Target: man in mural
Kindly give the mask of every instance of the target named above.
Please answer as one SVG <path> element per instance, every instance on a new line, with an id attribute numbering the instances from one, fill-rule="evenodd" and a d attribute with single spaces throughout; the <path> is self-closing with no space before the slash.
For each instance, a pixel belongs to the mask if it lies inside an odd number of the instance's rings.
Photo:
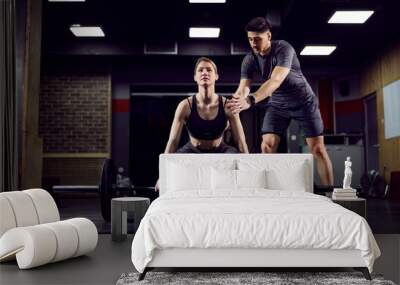
<path id="1" fill-rule="evenodd" d="M 325 185 L 333 185 L 332 165 L 324 144 L 323 131 L 323 124 L 319 108 L 318 100 L 301 71 L 300 64 L 294 49 L 288 42 L 281 40 L 272 40 L 271 27 L 266 18 L 258 17 L 251 20 L 246 26 L 247 35 L 252 51 L 245 56 L 242 63 L 240 84 L 233 97 L 226 105 L 236 114 L 262 101 L 266 108 L 266 112 L 261 130 L 262 138 L 261 149 L 263 153 L 276 153 L 281 138 L 285 135 L 291 119 L 296 120 L 304 130 L 307 144 L 317 163 L 317 168 L 321 181 Z M 256 92 L 250 94 L 250 87 L 255 73 L 260 75 L 264 81 Z M 267 97 L 271 97 L 268 103 L 265 102 Z"/>

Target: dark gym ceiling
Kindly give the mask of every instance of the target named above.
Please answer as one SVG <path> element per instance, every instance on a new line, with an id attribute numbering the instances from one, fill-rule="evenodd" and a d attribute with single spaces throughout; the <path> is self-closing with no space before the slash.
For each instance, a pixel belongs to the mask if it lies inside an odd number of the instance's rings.
<path id="1" fill-rule="evenodd" d="M 322 61 L 326 64 L 355 64 L 363 62 L 383 49 L 398 41 L 400 37 L 400 0 L 394 0 L 226 0 L 226 4 L 190 4 L 188 0 L 146 0 L 142 1 L 132 0 L 87 0 L 83 2 L 56 3 L 43 0 L 43 51 L 50 53 L 69 53 L 73 50 L 78 53 L 80 48 L 91 46 L 94 54 L 102 54 L 101 50 L 96 52 L 96 45 L 109 48 L 103 50 L 105 54 L 124 54 L 141 55 L 143 48 L 131 49 L 125 47 L 143 47 L 144 43 L 168 44 L 176 41 L 178 45 L 178 55 L 186 53 L 180 53 L 180 47 L 188 44 L 195 49 L 196 45 L 229 46 L 232 42 L 238 47 L 247 47 L 244 27 L 248 20 L 255 16 L 268 16 L 274 24 L 273 38 L 284 39 L 293 44 L 298 54 L 306 44 L 330 44 L 337 45 L 337 49 L 329 56 L 306 58 L 309 63 Z M 365 24 L 353 25 L 347 24 L 337 25 L 327 24 L 328 19 L 336 10 L 356 10 L 365 9 L 376 11 Z M 94 39 L 76 38 L 68 28 L 73 24 L 101 26 L 107 37 Z M 215 39 L 190 39 L 188 35 L 189 26 L 212 26 L 221 28 L 220 38 Z M 224 52 L 217 52 L 216 55 L 230 55 L 230 48 Z"/>

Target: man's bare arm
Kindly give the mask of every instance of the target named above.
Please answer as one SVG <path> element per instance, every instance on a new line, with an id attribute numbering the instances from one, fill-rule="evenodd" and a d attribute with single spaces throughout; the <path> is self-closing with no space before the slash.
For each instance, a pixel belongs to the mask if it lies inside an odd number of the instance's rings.
<path id="1" fill-rule="evenodd" d="M 239 103 L 235 100 L 238 98 L 246 98 L 249 94 L 250 93 L 251 79 L 245 78 L 241 78 L 240 81 L 239 85 L 235 93 L 233 94 L 232 99 L 228 100 L 226 106 L 235 114 L 236 114 L 240 112 L 238 104 Z"/>
<path id="2" fill-rule="evenodd" d="M 243 78 L 239 80 L 241 81 L 240 82 L 238 88 L 235 93 L 235 96 L 237 93 L 237 95 L 245 97 L 250 93 L 251 79 Z"/>
<path id="3" fill-rule="evenodd" d="M 290 70 L 289 68 L 277 66 L 273 70 L 270 79 L 264 82 L 257 91 L 253 94 L 255 98 L 255 103 L 257 103 L 272 95 L 272 94 L 282 83 L 284 81 Z M 230 109 L 234 114 L 238 114 L 240 111 L 248 109 L 251 105 L 248 97 L 245 97 L 249 94 L 239 94 L 235 93 L 232 98 L 227 104 Z M 246 90 L 244 86 L 247 79 L 243 79 L 243 84 L 241 89 L 239 88 L 242 92 Z"/>
<path id="4" fill-rule="evenodd" d="M 255 103 L 257 103 L 272 95 L 273 92 L 278 88 L 279 88 L 282 83 L 283 82 L 290 71 L 290 69 L 286 67 L 276 66 L 273 70 L 270 79 L 269 79 L 262 84 L 258 90 L 254 93 L 255 99 Z"/>

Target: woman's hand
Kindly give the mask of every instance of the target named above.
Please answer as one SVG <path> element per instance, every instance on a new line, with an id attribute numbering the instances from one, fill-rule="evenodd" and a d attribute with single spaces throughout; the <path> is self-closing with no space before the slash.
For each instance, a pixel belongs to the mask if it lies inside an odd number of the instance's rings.
<path id="1" fill-rule="evenodd" d="M 244 97 L 237 94 L 234 94 L 231 99 L 227 101 L 227 105 L 233 114 L 238 114 L 243 110 L 249 109 L 251 105 L 247 97 L 248 96 Z"/>

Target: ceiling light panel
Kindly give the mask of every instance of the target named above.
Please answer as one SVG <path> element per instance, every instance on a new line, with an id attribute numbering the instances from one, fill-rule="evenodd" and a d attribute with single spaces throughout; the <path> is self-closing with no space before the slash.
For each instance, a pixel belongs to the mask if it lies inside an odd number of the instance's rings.
<path id="1" fill-rule="evenodd" d="M 336 46 L 313 46 L 309 45 L 311 46 L 306 46 L 300 53 L 300 55 L 330 55 L 336 48 Z"/>
<path id="2" fill-rule="evenodd" d="M 328 20 L 328 23 L 333 24 L 361 24 L 365 23 L 370 16 L 375 12 L 371 10 L 367 10 L 365 11 L 336 11 L 332 17 Z"/>
<path id="3" fill-rule="evenodd" d="M 222 3 L 226 3 L 226 1 L 224 0 L 189 0 L 189 3 L 204 3 L 213 4 Z"/>
<path id="4" fill-rule="evenodd" d="M 48 0 L 48 2 L 84 2 L 87 0 Z"/>
<path id="5" fill-rule="evenodd" d="M 70 27 L 71 32 L 77 37 L 105 37 L 105 35 L 101 27 L 95 26 L 84 26 L 74 25 Z"/>
<path id="6" fill-rule="evenodd" d="M 189 37 L 192 38 L 218 38 L 220 33 L 220 28 L 213 28 L 209 27 L 195 28 L 193 27 L 189 29 Z"/>

